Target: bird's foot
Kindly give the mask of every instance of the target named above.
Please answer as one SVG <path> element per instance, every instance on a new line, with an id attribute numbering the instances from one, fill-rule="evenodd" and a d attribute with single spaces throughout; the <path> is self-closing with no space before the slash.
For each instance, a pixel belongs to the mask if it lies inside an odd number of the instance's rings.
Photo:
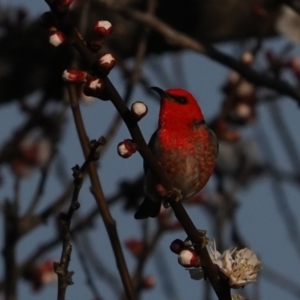
<path id="1" fill-rule="evenodd" d="M 173 197 L 175 198 L 174 201 L 177 202 L 182 200 L 182 197 L 181 190 L 177 189 L 178 188 L 173 188 L 172 191 L 166 192 L 165 194 L 165 198 L 166 198 L 163 202 L 163 206 L 166 208 L 170 207 L 170 203 L 169 198 Z"/>

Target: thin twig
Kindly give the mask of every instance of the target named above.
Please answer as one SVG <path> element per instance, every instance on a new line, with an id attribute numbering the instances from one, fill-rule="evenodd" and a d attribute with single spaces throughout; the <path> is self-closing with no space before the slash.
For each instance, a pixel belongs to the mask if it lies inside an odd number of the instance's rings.
<path id="1" fill-rule="evenodd" d="M 18 211 L 16 208 L 16 200 L 12 203 L 6 200 L 4 204 L 4 243 L 3 256 L 5 272 L 5 281 L 6 283 L 4 291 L 5 300 L 13 300 L 17 299 L 17 281 L 18 275 L 17 277 L 16 258 L 16 245 L 18 237 Z"/>
<path id="2" fill-rule="evenodd" d="M 92 141 L 90 145 L 91 145 L 90 153 L 89 154 L 81 167 L 77 165 L 72 168 L 73 172 L 74 182 L 74 187 L 72 199 L 69 209 L 67 213 L 61 213 L 59 217 L 61 224 L 62 232 L 63 248 L 60 261 L 59 263 L 54 263 L 54 270 L 58 276 L 58 293 L 57 300 L 64 300 L 67 286 L 73 284 L 72 278 L 73 272 L 68 271 L 69 262 L 71 258 L 72 246 L 70 242 L 71 240 L 71 229 L 70 231 L 72 217 L 75 211 L 79 209 L 80 205 L 78 201 L 79 193 L 81 189 L 83 181 L 83 174 L 86 169 L 91 162 L 95 160 L 95 155 L 98 148 L 101 145 L 106 141 L 102 138 L 97 141 Z M 96 160 L 98 157 L 96 155 Z"/>
<path id="3" fill-rule="evenodd" d="M 95 164 L 88 164 L 88 172 L 90 177 L 91 183 L 91 191 L 94 196 L 108 233 L 117 264 L 123 284 L 127 297 L 131 300 L 136 299 L 131 278 L 130 277 L 122 249 L 121 243 L 119 239 L 116 227 L 116 223 L 111 215 L 101 187 L 100 180 L 96 168 Z M 72 111 L 77 131 L 81 144 L 83 151 L 86 157 L 88 154 L 88 140 L 81 114 L 76 93 L 76 87 L 73 85 L 68 85 L 68 89 L 69 93 Z"/>

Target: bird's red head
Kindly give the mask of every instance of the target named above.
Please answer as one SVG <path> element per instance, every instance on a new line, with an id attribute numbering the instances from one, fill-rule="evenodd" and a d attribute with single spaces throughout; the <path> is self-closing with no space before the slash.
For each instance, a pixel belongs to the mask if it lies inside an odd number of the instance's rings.
<path id="1" fill-rule="evenodd" d="M 185 90 L 177 88 L 169 89 L 165 91 L 161 89 L 156 87 L 151 87 L 161 96 L 161 103 L 159 117 L 159 126 L 171 125 L 180 126 L 184 125 L 188 125 L 195 121 L 203 122 L 204 120 L 202 112 L 196 100 L 191 93 Z"/>

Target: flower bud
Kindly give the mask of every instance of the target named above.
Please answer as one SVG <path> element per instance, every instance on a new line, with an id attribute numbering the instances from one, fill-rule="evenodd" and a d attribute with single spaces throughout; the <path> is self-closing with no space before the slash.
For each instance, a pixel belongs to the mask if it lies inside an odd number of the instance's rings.
<path id="1" fill-rule="evenodd" d="M 184 243 L 183 241 L 179 239 L 175 239 L 172 243 L 171 242 L 170 249 L 173 253 L 178 254 L 179 254 L 184 247 Z"/>
<path id="2" fill-rule="evenodd" d="M 254 60 L 253 54 L 249 52 L 246 52 L 242 54 L 241 59 L 241 63 L 245 65 L 246 66 L 251 66 L 253 64 Z"/>
<path id="3" fill-rule="evenodd" d="M 112 25 L 109 21 L 103 20 L 96 22 L 93 29 L 93 33 L 95 38 L 99 40 L 103 40 L 109 36 L 111 34 L 112 30 Z"/>
<path id="4" fill-rule="evenodd" d="M 57 47 L 62 44 L 65 40 L 65 37 L 63 33 L 59 31 L 52 31 L 50 34 L 49 40 L 50 44 L 51 44 L 55 47 Z"/>
<path id="5" fill-rule="evenodd" d="M 115 65 L 115 59 L 112 55 L 108 53 L 100 57 L 99 61 L 98 62 L 97 71 L 101 73 L 99 74 L 104 77 L 105 75 L 106 77 Z"/>
<path id="6" fill-rule="evenodd" d="M 143 251 L 145 246 L 144 242 L 141 241 L 133 238 L 128 238 L 125 242 L 125 244 L 128 249 L 134 256 L 139 257 Z"/>
<path id="7" fill-rule="evenodd" d="M 74 68 L 69 68 L 64 71 L 62 76 L 64 80 L 68 82 L 79 83 L 85 82 L 87 78 L 88 73 L 84 71 Z"/>
<path id="8" fill-rule="evenodd" d="M 147 114 L 148 110 L 147 106 L 142 102 L 140 101 L 136 101 L 138 102 L 133 103 L 131 107 L 131 110 L 133 118 L 137 121 L 141 120 L 146 114 Z"/>
<path id="9" fill-rule="evenodd" d="M 118 144 L 118 153 L 121 157 L 126 158 L 130 157 L 132 154 L 136 152 L 136 144 L 131 140 L 127 139 L 122 142 Z"/>
<path id="10" fill-rule="evenodd" d="M 141 283 L 141 288 L 144 289 L 150 289 L 154 287 L 156 283 L 156 281 L 154 277 L 152 276 L 148 276 L 144 278 L 143 279 Z"/>
<path id="11" fill-rule="evenodd" d="M 89 77 L 87 81 L 83 87 L 83 93 L 87 96 L 98 98 L 102 100 L 109 100 L 110 98 L 107 94 L 104 88 L 104 85 L 103 80 L 97 77 Z"/>
<path id="12" fill-rule="evenodd" d="M 190 267 L 199 267 L 200 265 L 200 259 L 194 249 L 186 248 L 180 252 L 178 256 L 178 261 L 181 266 L 189 268 Z"/>

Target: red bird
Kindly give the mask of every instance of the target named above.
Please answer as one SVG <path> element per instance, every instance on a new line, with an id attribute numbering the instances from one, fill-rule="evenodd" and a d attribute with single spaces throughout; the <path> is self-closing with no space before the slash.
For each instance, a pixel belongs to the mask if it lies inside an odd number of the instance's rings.
<path id="1" fill-rule="evenodd" d="M 200 191 L 205 185 L 213 173 L 218 152 L 218 143 L 215 134 L 206 125 L 200 108 L 196 100 L 188 91 L 181 89 L 169 89 L 165 91 L 157 87 L 151 87 L 161 96 L 161 101 L 158 126 L 158 130 L 153 135 L 150 140 L 149 145 L 154 155 L 161 165 L 172 185 L 179 192 L 182 201 L 190 198 Z M 144 161 L 145 181 L 145 191 L 146 197 L 135 214 L 135 219 L 141 219 L 149 217 L 156 217 L 159 213 L 162 202 L 166 200 L 165 190 L 152 173 Z"/>

